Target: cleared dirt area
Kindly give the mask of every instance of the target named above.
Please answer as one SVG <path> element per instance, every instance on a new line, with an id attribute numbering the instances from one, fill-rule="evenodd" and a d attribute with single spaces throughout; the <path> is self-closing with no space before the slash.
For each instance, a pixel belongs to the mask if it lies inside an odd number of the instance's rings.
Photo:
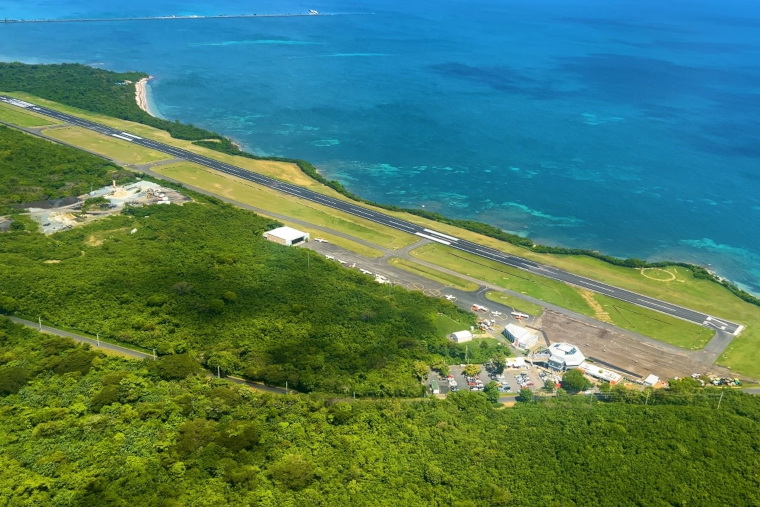
<path id="1" fill-rule="evenodd" d="M 735 376 L 730 370 L 713 365 L 707 366 L 699 361 L 701 352 L 692 352 L 662 343 L 637 339 L 625 333 L 591 325 L 547 309 L 541 317 L 541 327 L 551 342 L 565 341 L 578 346 L 586 357 L 618 371 L 631 380 L 641 380 L 651 373 L 663 379 L 686 376 L 696 373 L 701 373 L 731 377 Z"/>

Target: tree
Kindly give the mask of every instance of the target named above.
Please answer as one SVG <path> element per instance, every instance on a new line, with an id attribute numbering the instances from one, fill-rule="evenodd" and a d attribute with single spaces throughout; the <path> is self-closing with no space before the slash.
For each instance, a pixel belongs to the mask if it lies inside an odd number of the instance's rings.
<path id="1" fill-rule="evenodd" d="M 416 378 L 421 381 L 425 380 L 427 377 L 430 369 L 426 363 L 422 361 L 414 361 L 412 366 L 413 372 Z"/>
<path id="2" fill-rule="evenodd" d="M 470 376 L 473 377 L 479 374 L 481 370 L 481 365 L 473 364 L 467 364 L 463 370 L 463 372 L 466 376 Z"/>
<path id="3" fill-rule="evenodd" d="M 533 392 L 528 388 L 521 388 L 518 395 L 518 400 L 522 402 L 526 402 L 534 400 L 533 399 Z"/>
<path id="4" fill-rule="evenodd" d="M 23 367 L 18 366 L 0 368 L 0 396 L 8 394 L 13 394 L 19 391 L 26 383 L 29 377 L 28 373 Z"/>
<path id="5" fill-rule="evenodd" d="M 181 380 L 192 374 L 198 373 L 201 369 L 200 365 L 189 354 L 172 354 L 160 358 L 156 362 L 156 371 L 161 378 L 165 380 Z"/>
<path id="6" fill-rule="evenodd" d="M 499 393 L 498 388 L 495 381 L 492 381 L 486 384 L 483 391 L 488 401 L 493 404 L 497 403 L 499 398 Z"/>
<path id="7" fill-rule="evenodd" d="M 498 349 L 492 353 L 491 357 L 491 361 L 492 369 L 495 373 L 499 374 L 503 372 L 507 355 L 500 349 Z"/>
<path id="8" fill-rule="evenodd" d="M 448 376 L 450 372 L 449 366 L 446 364 L 442 358 L 438 357 L 433 362 L 431 365 L 431 368 L 436 371 L 438 371 L 441 376 Z"/>
<path id="9" fill-rule="evenodd" d="M 568 391 L 575 392 L 583 391 L 589 388 L 592 384 L 585 376 L 581 370 L 577 369 L 571 369 L 564 373 L 561 382 L 563 388 Z"/>
<path id="10" fill-rule="evenodd" d="M 17 301 L 13 298 L 6 296 L 0 295 L 0 314 L 11 314 L 17 309 L 18 305 Z"/>
<path id="11" fill-rule="evenodd" d="M 311 462 L 299 455 L 291 454 L 286 456 L 270 467 L 270 473 L 275 482 L 282 487 L 295 490 L 300 490 L 308 486 L 314 480 L 315 468 Z"/>

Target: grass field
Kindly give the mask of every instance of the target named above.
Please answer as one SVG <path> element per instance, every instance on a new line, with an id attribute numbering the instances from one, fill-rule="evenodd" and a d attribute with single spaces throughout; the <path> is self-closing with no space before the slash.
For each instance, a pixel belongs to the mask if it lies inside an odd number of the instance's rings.
<path id="1" fill-rule="evenodd" d="M 58 123 L 56 120 L 33 113 L 25 111 L 17 107 L 8 105 L 4 103 L 0 103 L 0 120 L 16 126 L 25 127 L 32 127 L 50 125 Z"/>
<path id="2" fill-rule="evenodd" d="M 446 337 L 455 332 L 471 328 L 470 327 L 470 324 L 461 323 L 445 315 L 437 315 L 437 331 L 440 336 Z"/>
<path id="3" fill-rule="evenodd" d="M 64 142 L 125 164 L 142 164 L 164 160 L 169 160 L 173 156 L 139 146 L 127 141 L 97 133 L 78 127 L 61 127 L 63 128 L 44 129 L 43 133 L 50 138 Z"/>
<path id="4" fill-rule="evenodd" d="M 543 308 L 540 306 L 530 302 L 520 299 L 520 298 L 495 291 L 488 291 L 485 295 L 487 299 L 502 304 L 509 306 L 518 311 L 537 317 L 543 313 Z"/>
<path id="5" fill-rule="evenodd" d="M 573 288 L 563 283 L 537 276 L 529 273 L 436 244 L 430 243 L 410 252 L 412 256 L 508 289 L 587 315 L 593 315 L 591 308 L 581 295 Z"/>
<path id="6" fill-rule="evenodd" d="M 336 234 L 332 234 L 300 224 L 283 220 L 279 220 L 285 225 L 292 227 L 305 232 L 309 232 L 312 241 L 317 237 L 326 239 L 337 246 L 368 258 L 379 258 L 383 256 L 383 252 L 358 242 L 352 241 Z"/>
<path id="7" fill-rule="evenodd" d="M 468 281 L 455 276 L 406 259 L 394 258 L 389 260 L 389 264 L 404 270 L 424 277 L 437 282 L 445 286 L 449 286 L 464 291 L 472 292 L 478 289 L 479 285 L 473 282 Z"/>
<path id="8" fill-rule="evenodd" d="M 622 301 L 599 294 L 593 294 L 594 298 L 608 314 L 611 322 L 615 325 L 686 349 L 699 350 L 703 348 L 714 335 L 714 330 L 647 309 Z"/>
<path id="9" fill-rule="evenodd" d="M 701 349 L 713 335 L 712 331 L 704 327 L 671 317 L 627 303 L 567 285 L 563 283 L 528 273 L 451 249 L 437 244 L 429 244 L 412 251 L 411 255 L 514 291 L 520 292 L 534 298 L 539 299 L 653 338 L 688 349 Z"/>
<path id="10" fill-rule="evenodd" d="M 417 239 L 416 237 L 366 220 L 267 189 L 242 179 L 213 172 L 195 164 L 182 162 L 153 168 L 154 172 L 235 200 L 253 206 L 301 220 L 360 238 L 371 243 L 395 249 L 414 243 Z"/>

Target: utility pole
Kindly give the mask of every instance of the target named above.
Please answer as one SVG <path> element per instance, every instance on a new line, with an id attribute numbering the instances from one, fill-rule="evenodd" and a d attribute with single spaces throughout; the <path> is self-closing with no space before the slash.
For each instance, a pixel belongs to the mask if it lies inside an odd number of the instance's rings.
<path id="1" fill-rule="evenodd" d="M 722 400 L 723 397 L 725 392 L 725 388 L 721 390 L 721 396 L 720 396 L 718 405 L 716 410 L 719 410 Z"/>
<path id="2" fill-rule="evenodd" d="M 288 382 L 286 379 L 286 394 L 288 394 Z"/>
<path id="3" fill-rule="evenodd" d="M 42 325 L 41 316 L 38 317 L 39 326 L 39 330 L 41 333 L 42 329 Z"/>
<path id="4" fill-rule="evenodd" d="M 99 338 L 99 333 L 96 333 L 97 346 L 99 349 L 100 345 Z"/>
<path id="5" fill-rule="evenodd" d="M 154 347 L 153 351 L 153 355 L 154 361 L 157 360 L 156 354 L 156 350 Z"/>
<path id="6" fill-rule="evenodd" d="M 218 364 L 217 369 L 217 378 L 220 378 L 220 367 Z"/>
<path id="7" fill-rule="evenodd" d="M 307 250 L 307 270 L 310 269 L 310 252 L 311 251 Z"/>
<path id="8" fill-rule="evenodd" d="M 645 402 L 645 406 L 648 405 L 648 401 L 650 394 L 650 393 L 651 392 L 647 391 L 646 401 Z"/>

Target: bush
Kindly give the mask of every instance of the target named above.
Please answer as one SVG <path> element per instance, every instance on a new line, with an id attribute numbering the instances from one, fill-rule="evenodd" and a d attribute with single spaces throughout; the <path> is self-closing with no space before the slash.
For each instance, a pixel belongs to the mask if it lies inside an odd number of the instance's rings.
<path id="1" fill-rule="evenodd" d="M 566 390 L 575 392 L 584 391 L 593 385 L 585 376 L 581 370 L 577 369 L 572 369 L 564 373 L 561 383 L 562 387 Z"/>
<path id="2" fill-rule="evenodd" d="M 274 481 L 284 488 L 295 490 L 301 490 L 308 486 L 313 482 L 315 473 L 315 468 L 313 464 L 301 456 L 292 454 L 284 457 L 272 466 L 269 471 Z"/>
<path id="3" fill-rule="evenodd" d="M 0 368 L 0 395 L 15 394 L 25 385 L 29 377 L 28 371 L 18 365 L 13 367 L 4 367 Z"/>
<path id="4" fill-rule="evenodd" d="M 192 357 L 188 354 L 173 354 L 171 355 L 163 356 L 154 362 L 156 371 L 159 377 L 164 380 L 180 380 L 194 374 L 199 373 L 202 369 L 200 364 Z"/>

